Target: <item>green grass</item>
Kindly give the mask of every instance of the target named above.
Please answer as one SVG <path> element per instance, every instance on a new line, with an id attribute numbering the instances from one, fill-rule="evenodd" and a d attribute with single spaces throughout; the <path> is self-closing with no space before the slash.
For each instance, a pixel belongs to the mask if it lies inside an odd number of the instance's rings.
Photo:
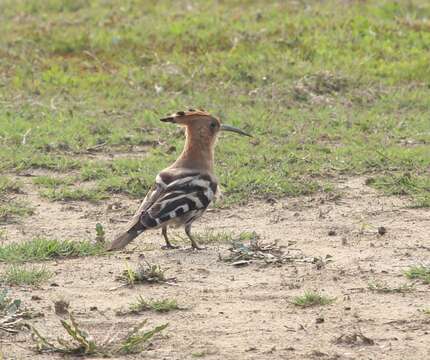
<path id="1" fill-rule="evenodd" d="M 19 286 L 24 285 L 37 286 L 43 283 L 51 278 L 53 274 L 44 267 L 27 267 L 12 265 L 5 270 L 1 275 L 1 283 L 8 285 L 14 285 Z"/>
<path id="2" fill-rule="evenodd" d="M 430 207 L 430 177 L 427 175 L 417 176 L 410 173 L 405 173 L 403 174 L 394 174 L 367 179 L 366 183 L 378 189 L 382 190 L 389 195 L 410 195 L 414 200 L 413 207 Z"/>
<path id="3" fill-rule="evenodd" d="M 30 261 L 41 261 L 59 258 L 65 258 L 83 256 L 87 256 L 100 255 L 104 253 L 104 249 L 102 244 L 94 244 L 88 241 L 71 241 L 39 238 L 28 241 L 19 243 L 14 243 L 0 246 L 0 262 L 9 263 L 20 263 Z"/>
<path id="4" fill-rule="evenodd" d="M 43 190 L 41 191 L 41 195 L 53 201 L 82 201 L 97 202 L 107 198 L 107 194 L 104 192 L 97 189 L 87 189 L 77 188 L 62 187 L 58 188 L 55 188 Z"/>
<path id="5" fill-rule="evenodd" d="M 136 314 L 150 310 L 157 312 L 163 313 L 179 309 L 179 307 L 176 300 L 174 299 L 149 300 L 147 300 L 141 296 L 139 296 L 134 303 L 129 305 L 129 312 L 135 314 Z"/>
<path id="6" fill-rule="evenodd" d="M 422 265 L 418 265 L 420 266 L 413 266 L 409 268 L 409 269 L 405 271 L 405 276 L 410 279 L 418 279 L 422 280 L 425 284 L 430 284 L 430 267 Z"/>
<path id="7" fill-rule="evenodd" d="M 70 185 L 73 183 L 73 179 L 69 178 L 62 178 L 51 176 L 39 176 L 35 178 L 34 177 L 33 183 L 39 186 L 47 188 L 55 188 L 59 187 L 63 185 Z"/>
<path id="8" fill-rule="evenodd" d="M 80 180 L 96 182 L 93 194 L 80 194 L 81 185 L 77 182 L 45 195 L 50 199 L 78 199 L 92 201 L 109 193 L 120 193 L 139 198 L 149 189 L 157 172 L 172 162 L 182 149 L 183 137 L 173 125 L 162 124 L 157 120 L 164 114 L 191 106 L 207 108 L 227 123 L 241 127 L 256 136 L 251 140 L 225 134 L 219 142 L 216 157 L 216 170 L 225 193 L 224 204 L 229 205 L 266 197 L 308 194 L 325 189 L 341 174 L 369 174 L 391 178 L 408 172 L 413 180 L 425 177 L 430 165 L 428 113 L 430 99 L 428 55 L 430 7 L 427 0 L 347 2 L 339 0 L 295 2 L 257 0 L 248 2 L 174 1 L 157 2 L 112 0 L 106 3 L 66 0 L 6 0 L 0 4 L 0 171 L 17 172 L 34 169 L 43 169 L 60 173 L 74 172 Z M 416 206 L 430 206 L 426 187 L 418 186 L 410 193 Z M 134 152 L 119 159 L 109 160 L 108 152 Z M 387 192 L 391 186 L 385 184 L 377 187 Z"/>
<path id="9" fill-rule="evenodd" d="M 307 308 L 305 307 L 321 306 L 328 305 L 334 302 L 336 298 L 331 298 L 327 296 L 317 293 L 318 292 L 308 291 L 310 292 L 305 292 L 303 295 L 295 297 L 293 300 L 293 304 L 300 307 Z"/>

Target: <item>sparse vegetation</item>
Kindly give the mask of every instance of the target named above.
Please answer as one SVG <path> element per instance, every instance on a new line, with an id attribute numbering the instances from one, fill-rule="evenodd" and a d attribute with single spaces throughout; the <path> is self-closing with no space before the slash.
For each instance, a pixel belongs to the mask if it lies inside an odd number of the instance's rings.
<path id="1" fill-rule="evenodd" d="M 404 284 L 397 286 L 391 286 L 384 282 L 373 281 L 375 282 L 370 282 L 368 285 L 369 290 L 379 293 L 405 293 L 410 292 L 414 290 L 414 286 L 409 284 Z"/>
<path id="2" fill-rule="evenodd" d="M 130 304 L 128 310 L 125 311 L 121 310 L 116 313 L 119 315 L 134 314 L 138 314 L 143 312 L 152 310 L 153 311 L 163 313 L 171 311 L 180 309 L 175 299 L 148 300 L 141 296 L 139 296 L 136 301 Z"/>
<path id="3" fill-rule="evenodd" d="M 3 198 L 2 199 L 0 195 L 0 223 L 7 223 L 12 221 L 16 221 L 18 218 L 34 214 L 33 208 L 28 204 L 22 201 L 17 201 Z"/>
<path id="4" fill-rule="evenodd" d="M 81 242 L 50 239 L 37 238 L 26 242 L 18 243 L 11 243 L 6 245 L 0 246 L 0 262 L 10 263 L 32 261 L 42 261 L 57 258 L 63 258 L 96 255 L 100 255 L 104 253 L 104 247 L 100 244 L 94 244 L 88 241 L 79 241 Z"/>
<path id="5" fill-rule="evenodd" d="M 332 298 L 312 291 L 308 291 L 303 294 L 303 295 L 295 297 L 293 300 L 293 304 L 300 307 L 307 308 L 305 307 L 321 306 L 328 305 L 334 302 L 336 298 Z"/>
<path id="6" fill-rule="evenodd" d="M 405 271 L 405 276 L 409 278 L 410 279 L 417 279 L 422 280 L 425 284 L 430 284 L 430 267 L 422 265 L 418 265 L 420 266 L 413 266 L 409 268 L 409 269 Z"/>
<path id="7" fill-rule="evenodd" d="M 22 266 L 12 265 L 5 270 L 1 275 L 0 282 L 7 285 L 24 285 L 37 286 L 50 279 L 53 274 L 44 267 L 28 266 Z"/>
<path id="8" fill-rule="evenodd" d="M 155 264 L 151 264 L 145 261 L 145 262 L 139 264 L 137 268 L 133 269 L 128 266 L 123 272 L 117 279 L 127 285 L 132 286 L 139 283 L 163 283 L 173 279 L 167 279 L 165 275 L 166 269 L 162 269 L 160 265 Z"/>
<path id="9" fill-rule="evenodd" d="M 142 322 L 131 330 L 126 336 L 117 343 L 111 343 L 109 339 L 103 343 L 97 341 L 79 326 L 71 313 L 69 320 L 61 320 L 61 324 L 71 339 L 68 340 L 59 338 L 57 344 L 49 340 L 40 333 L 36 328 L 32 327 L 32 335 L 35 342 L 37 351 L 50 353 L 55 352 L 63 354 L 110 357 L 110 356 L 139 353 L 145 350 L 145 345 L 152 337 L 166 328 L 168 324 L 158 326 L 148 331 L 142 331 L 146 324 L 146 320 Z"/>

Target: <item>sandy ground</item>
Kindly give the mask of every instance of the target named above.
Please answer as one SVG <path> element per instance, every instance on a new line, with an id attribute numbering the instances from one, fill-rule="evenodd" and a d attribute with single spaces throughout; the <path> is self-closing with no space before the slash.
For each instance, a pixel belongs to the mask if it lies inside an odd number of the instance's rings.
<path id="1" fill-rule="evenodd" d="M 168 328 L 152 340 L 144 357 L 153 359 L 430 359 L 430 316 L 421 311 L 430 308 L 430 286 L 404 278 L 403 272 L 408 266 L 430 262 L 430 209 L 408 209 L 408 199 L 382 196 L 364 184 L 365 178 L 337 179 L 340 196 L 337 200 L 320 193 L 314 196 L 255 203 L 231 209 L 215 209 L 205 215 L 194 228 L 197 233 L 210 229 L 216 231 L 256 231 L 264 242 L 277 241 L 287 251 L 300 251 L 304 256 L 325 258 L 329 254 L 332 261 L 325 264 L 294 262 L 278 266 L 255 263 L 242 267 L 235 267 L 219 260 L 219 254 L 228 251 L 228 243 L 209 244 L 207 250 L 192 252 L 184 248 L 167 251 L 161 250 L 162 238 L 158 232 L 145 233 L 125 251 L 109 256 L 79 258 L 47 262 L 46 266 L 56 274 L 48 283 L 37 289 L 14 287 L 10 292 L 36 311 L 42 311 L 46 316 L 30 321 L 45 335 L 54 338 L 63 332 L 53 306 L 54 300 L 63 299 L 68 300 L 78 322 L 98 339 L 123 333 L 143 319 L 148 319 L 148 327 L 169 322 Z M 19 223 L 3 225 L 8 241 L 20 241 L 38 236 L 78 240 L 94 237 L 95 222 L 103 223 L 109 238 L 124 225 L 120 219 L 127 219 L 139 204 L 124 197 L 116 197 L 97 205 L 82 203 L 52 203 L 40 198 L 35 189 L 28 187 L 22 197 L 37 206 L 36 214 Z M 136 266 L 142 258 L 168 269 L 166 275 L 177 279 L 176 285 L 157 284 L 113 289 L 120 284 L 115 279 L 126 266 Z M 35 354 L 28 331 L 11 336 L 0 331 L 0 351 L 6 359 L 55 359 L 61 356 L 53 354 Z M 174 298 L 185 309 L 161 314 L 150 312 L 139 315 L 118 317 L 115 312 L 133 302 L 138 295 L 153 299 Z M 292 304 L 293 298 L 307 290 L 315 290 L 337 299 L 332 305 L 302 309 Z M 371 281 L 382 281 L 392 286 L 415 283 L 414 291 L 407 293 L 376 293 L 367 288 Z M 372 340 L 373 345 L 359 340 L 358 333 Z M 376 229 L 383 225 L 388 232 L 381 236 Z M 125 357 L 140 359 L 141 354 Z M 6 267 L 1 263 L 0 271 Z"/>

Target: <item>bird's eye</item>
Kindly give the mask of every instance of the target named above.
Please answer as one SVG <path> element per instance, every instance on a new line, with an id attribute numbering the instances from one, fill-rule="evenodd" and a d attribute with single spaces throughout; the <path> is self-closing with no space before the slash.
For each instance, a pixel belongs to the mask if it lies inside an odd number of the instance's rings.
<path id="1" fill-rule="evenodd" d="M 216 128 L 216 123 L 215 122 L 211 122 L 210 126 L 212 129 Z"/>

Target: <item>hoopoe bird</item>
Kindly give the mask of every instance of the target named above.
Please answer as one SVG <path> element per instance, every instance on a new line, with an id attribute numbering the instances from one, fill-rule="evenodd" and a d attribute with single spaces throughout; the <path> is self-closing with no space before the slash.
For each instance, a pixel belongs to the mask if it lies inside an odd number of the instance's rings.
<path id="1" fill-rule="evenodd" d="M 191 234 L 191 227 L 194 221 L 202 216 L 214 198 L 218 187 L 218 182 L 214 172 L 214 153 L 217 137 L 220 131 L 230 131 L 241 135 L 252 136 L 237 128 L 222 124 L 219 119 L 202 110 L 189 109 L 188 111 L 180 111 L 160 120 L 172 123 L 185 127 L 186 139 L 183 151 L 177 160 L 170 166 L 163 170 L 156 176 L 155 184 L 145 197 L 139 208 L 127 226 L 127 230 L 121 234 L 108 246 L 108 250 L 118 250 L 123 248 L 139 235 L 147 230 L 161 228 L 165 243 L 164 249 L 175 248 L 170 242 L 167 233 L 168 226 L 184 226 L 186 235 L 190 240 L 193 249 L 201 249 Z"/>

